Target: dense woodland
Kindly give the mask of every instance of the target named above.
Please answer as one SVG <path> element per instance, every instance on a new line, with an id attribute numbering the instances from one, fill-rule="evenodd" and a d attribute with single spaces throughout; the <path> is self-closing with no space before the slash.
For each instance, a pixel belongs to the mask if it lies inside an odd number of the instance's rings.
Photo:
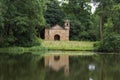
<path id="1" fill-rule="evenodd" d="M 71 23 L 70 32 L 70 40 L 75 40 L 79 41 L 83 40 L 92 41 L 99 41 L 99 43 L 95 44 L 95 46 L 96 50 L 103 51 L 120 51 L 120 1 L 118 0 L 62 0 L 60 1 L 54 0 L 8 0 L 0 0 L 0 45 L 1 47 L 14 46 L 23 46 L 27 47 L 29 46 L 40 45 L 40 44 L 37 39 L 37 38 L 39 31 L 41 34 L 39 35 L 43 36 L 45 27 L 50 27 L 53 25 L 58 24 L 62 25 L 64 24 L 64 20 L 69 19 Z M 98 5 L 95 12 L 93 13 L 92 14 L 91 9 L 92 7 L 88 4 L 91 3 L 95 5 Z"/>

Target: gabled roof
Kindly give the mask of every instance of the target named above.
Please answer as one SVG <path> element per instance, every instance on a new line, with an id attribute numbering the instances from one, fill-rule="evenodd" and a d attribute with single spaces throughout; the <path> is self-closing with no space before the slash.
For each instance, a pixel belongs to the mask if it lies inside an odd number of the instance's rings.
<path id="1" fill-rule="evenodd" d="M 55 25 L 50 29 L 55 30 L 63 30 L 65 29 L 61 27 L 61 26 L 57 24 Z"/>

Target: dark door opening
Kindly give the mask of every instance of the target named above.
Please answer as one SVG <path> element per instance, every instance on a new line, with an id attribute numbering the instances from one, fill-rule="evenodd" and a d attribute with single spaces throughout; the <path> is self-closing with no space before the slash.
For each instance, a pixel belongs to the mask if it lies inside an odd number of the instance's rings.
<path id="1" fill-rule="evenodd" d="M 60 36 L 59 35 L 55 35 L 54 38 L 54 40 L 60 40 Z"/>
<path id="2" fill-rule="evenodd" d="M 60 59 L 60 56 L 54 56 L 54 60 L 57 61 L 61 60 Z"/>

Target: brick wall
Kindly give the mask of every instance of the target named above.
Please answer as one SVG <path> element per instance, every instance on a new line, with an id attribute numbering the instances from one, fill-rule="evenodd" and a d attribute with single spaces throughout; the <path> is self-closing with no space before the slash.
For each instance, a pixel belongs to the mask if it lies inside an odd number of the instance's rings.
<path id="1" fill-rule="evenodd" d="M 45 40 L 48 40 L 53 41 L 55 36 L 55 35 L 59 35 L 60 36 L 60 40 L 63 41 L 68 41 L 69 39 L 69 29 L 60 29 L 62 30 L 57 29 L 59 30 L 55 29 L 57 30 L 51 29 L 45 29 Z"/>

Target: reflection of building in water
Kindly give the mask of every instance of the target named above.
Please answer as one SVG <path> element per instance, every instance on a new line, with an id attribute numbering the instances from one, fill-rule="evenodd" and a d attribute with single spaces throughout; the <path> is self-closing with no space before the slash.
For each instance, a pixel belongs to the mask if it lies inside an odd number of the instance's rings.
<path id="1" fill-rule="evenodd" d="M 63 68 L 64 68 L 64 72 L 66 76 L 69 74 L 69 56 L 67 55 L 55 55 L 57 56 L 53 55 L 48 55 L 50 56 L 45 56 L 45 67 L 49 67 L 53 69 L 54 71 L 58 71 Z"/>

